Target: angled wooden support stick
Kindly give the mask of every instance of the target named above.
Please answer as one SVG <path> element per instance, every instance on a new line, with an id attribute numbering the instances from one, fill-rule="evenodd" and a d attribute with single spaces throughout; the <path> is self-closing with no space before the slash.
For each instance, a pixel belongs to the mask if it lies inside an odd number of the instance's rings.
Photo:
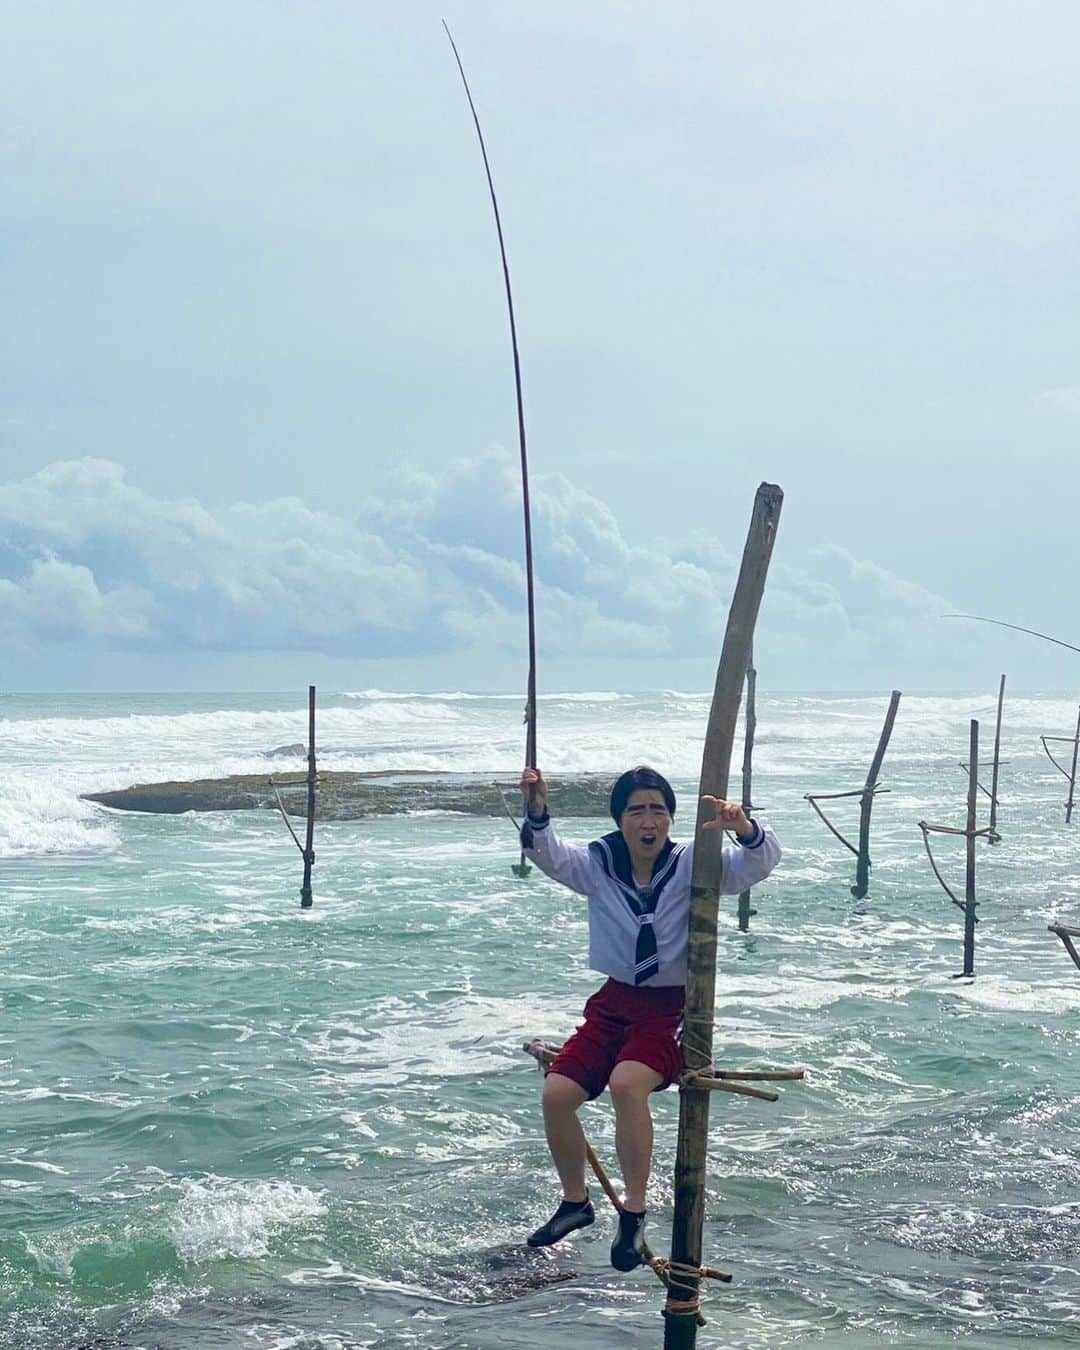
<path id="1" fill-rule="evenodd" d="M 754 1087 L 746 1083 L 735 1081 L 729 1081 L 706 1072 L 686 1072 L 680 1076 L 680 1086 L 684 1088 L 696 1088 L 708 1091 L 725 1091 L 733 1094 L 751 1097 L 772 1102 L 779 1100 L 779 1094 L 774 1091 Z"/>
<path id="2" fill-rule="evenodd" d="M 1060 939 L 1074 964 L 1080 969 L 1080 953 L 1072 940 L 1074 938 L 1080 938 L 1080 928 L 1070 927 L 1058 924 L 1050 924 L 1047 929 L 1056 934 Z"/>
<path id="3" fill-rule="evenodd" d="M 1040 736 L 1040 740 L 1047 756 L 1055 766 L 1069 781 L 1069 792 L 1066 804 L 1066 824 L 1071 824 L 1072 814 L 1075 802 L 1075 792 L 1077 772 L 1078 750 L 1080 750 L 1080 710 L 1079 708 L 1075 738 L 1052 736 Z M 1072 744 L 1073 748 L 1071 768 L 1067 771 L 1050 751 L 1048 741 Z"/>
<path id="4" fill-rule="evenodd" d="M 756 1082 L 795 1081 L 804 1080 L 805 1069 L 733 1071 L 723 1070 L 711 1065 L 709 1069 L 698 1071 L 686 1071 L 680 1077 L 680 1083 L 685 1086 L 703 1088 L 710 1091 L 725 1091 L 769 1101 L 776 1101 L 780 1098 L 778 1092 L 748 1086 Z"/>
<path id="5" fill-rule="evenodd" d="M 901 694 L 897 689 L 891 692 L 890 702 L 874 756 L 863 788 L 847 792 L 826 794 L 819 793 L 809 794 L 805 797 L 826 826 L 856 857 L 856 881 L 850 892 L 854 898 L 861 899 L 867 895 L 871 865 L 869 849 L 871 814 L 874 797 L 889 790 L 877 786 L 885 753 L 893 730 Z M 849 841 L 823 812 L 817 802 L 824 800 L 835 800 L 857 796 L 860 800 L 859 840 L 857 846 Z"/>
<path id="6" fill-rule="evenodd" d="M 624 1206 L 591 1143 L 585 1139 L 586 1157 L 590 1167 L 616 1212 L 623 1213 Z M 538 1067 L 542 1072 L 554 1061 L 559 1049 L 544 1040 L 537 1039 L 523 1043 L 523 1050 L 537 1060 Z M 642 1254 L 644 1262 L 650 1267 L 665 1286 L 669 1283 L 668 1261 L 654 1253 L 647 1243 L 642 1242 Z M 701 1267 L 698 1274 L 702 1278 L 709 1278 L 727 1283 L 731 1283 L 732 1277 L 729 1273 L 711 1267 Z"/>
<path id="7" fill-rule="evenodd" d="M 731 604 L 705 739 L 699 794 L 726 798 L 738 710 L 783 500 L 782 490 L 773 484 L 762 484 L 757 492 L 739 574 Z M 675 1201 L 668 1296 L 665 1308 L 664 1346 L 668 1350 L 695 1346 L 700 1314 L 700 1280 L 692 1272 L 701 1266 L 710 1092 L 702 1087 L 686 1085 L 680 1089 L 680 1115 L 674 1182 Z M 699 802 L 692 880 L 688 962 L 684 1024 L 684 1062 L 687 1070 L 700 1072 L 712 1065 L 718 905 L 722 875 L 722 831 L 701 829 L 708 813 Z"/>

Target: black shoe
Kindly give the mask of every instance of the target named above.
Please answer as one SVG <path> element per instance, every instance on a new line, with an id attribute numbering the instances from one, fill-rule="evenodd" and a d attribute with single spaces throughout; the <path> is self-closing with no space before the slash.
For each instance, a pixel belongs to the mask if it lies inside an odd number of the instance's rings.
<path id="1" fill-rule="evenodd" d="M 617 1232 L 611 1248 L 610 1261 L 615 1270 L 629 1272 L 645 1262 L 642 1253 L 644 1243 L 645 1211 L 637 1212 L 624 1210 L 620 1213 Z"/>
<path id="2" fill-rule="evenodd" d="M 591 1225 L 595 1220 L 595 1214 L 588 1192 L 586 1198 L 579 1202 L 563 1201 L 550 1219 L 527 1238 L 527 1244 L 531 1247 L 542 1247 L 551 1245 L 561 1240 L 575 1230 Z"/>

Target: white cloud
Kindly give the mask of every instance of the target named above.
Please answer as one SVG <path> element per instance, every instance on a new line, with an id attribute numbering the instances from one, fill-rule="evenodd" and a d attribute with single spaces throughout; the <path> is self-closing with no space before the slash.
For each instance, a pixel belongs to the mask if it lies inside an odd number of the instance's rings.
<path id="1" fill-rule="evenodd" d="M 519 487 L 512 459 L 492 453 L 450 465 L 440 479 L 403 471 L 397 491 L 379 502 L 360 503 L 354 516 L 313 510 L 294 498 L 211 509 L 194 500 L 162 500 L 128 483 L 119 464 L 93 459 L 56 463 L 25 481 L 0 486 L 0 631 L 23 648 L 60 641 L 156 651 L 319 651 L 331 656 L 406 657 L 454 653 L 478 658 L 523 650 L 524 588 Z M 635 662 L 714 658 L 719 648 L 735 573 L 735 558 L 712 537 L 693 536 L 672 546 L 657 538 L 627 539 L 610 509 L 559 475 L 533 483 L 538 625 L 545 656 L 594 659 L 628 671 Z M 775 563 L 760 632 L 775 656 L 822 679 L 829 668 L 867 672 L 900 659 L 953 606 L 945 599 L 833 546 L 793 563 Z"/>

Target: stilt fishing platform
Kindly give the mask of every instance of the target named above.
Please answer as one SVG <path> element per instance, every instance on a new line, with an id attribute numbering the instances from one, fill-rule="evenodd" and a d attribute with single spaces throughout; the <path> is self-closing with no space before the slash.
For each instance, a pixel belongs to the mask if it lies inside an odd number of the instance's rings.
<path id="1" fill-rule="evenodd" d="M 739 706 L 750 663 L 755 624 L 763 595 L 783 498 L 780 487 L 764 483 L 758 489 L 727 624 L 706 731 L 699 788 L 690 903 L 687 982 L 683 1022 L 683 1071 L 679 1079 L 680 1110 L 674 1183 L 675 1203 L 670 1257 L 661 1258 L 648 1248 L 644 1257 L 668 1291 L 663 1309 L 665 1350 L 684 1350 L 695 1345 L 698 1326 L 704 1325 L 700 1287 L 704 1278 L 730 1282 L 729 1273 L 703 1263 L 702 1254 L 710 1094 L 718 1091 L 770 1101 L 778 1100 L 776 1091 L 754 1085 L 763 1082 L 800 1080 L 804 1069 L 724 1069 L 713 1063 L 717 930 L 723 862 L 723 832 L 701 828 L 716 815 L 702 798 L 726 798 Z M 586 1158 L 616 1210 L 622 1205 L 594 1151 L 587 1145 Z M 536 1039 L 523 1047 L 544 1067 L 551 1062 L 558 1048 Z"/>
<path id="2" fill-rule="evenodd" d="M 963 829 L 930 823 L 924 820 L 918 822 L 927 856 L 935 876 L 950 901 L 964 912 L 964 937 L 962 970 L 957 978 L 970 978 L 974 976 L 975 929 L 978 922 L 976 891 L 976 844 L 978 839 L 983 838 L 992 843 L 1001 838 L 992 826 L 979 827 L 977 821 L 979 793 L 979 722 L 973 718 L 969 725 L 968 783 L 966 824 Z M 965 892 L 962 902 L 946 881 L 939 867 L 930 843 L 930 836 L 935 833 L 965 838 L 966 849 Z"/>
<path id="3" fill-rule="evenodd" d="M 863 899 L 868 894 L 871 864 L 869 848 L 872 805 L 876 796 L 890 790 L 877 786 L 885 754 L 892 732 L 901 696 L 901 691 L 893 690 L 883 726 L 864 786 L 860 789 L 842 792 L 806 794 L 805 798 L 832 834 L 856 856 L 856 880 L 850 891 L 854 898 Z M 860 804 L 859 835 L 858 844 L 853 844 L 826 815 L 819 805 L 819 801 L 849 799 L 858 797 Z"/>

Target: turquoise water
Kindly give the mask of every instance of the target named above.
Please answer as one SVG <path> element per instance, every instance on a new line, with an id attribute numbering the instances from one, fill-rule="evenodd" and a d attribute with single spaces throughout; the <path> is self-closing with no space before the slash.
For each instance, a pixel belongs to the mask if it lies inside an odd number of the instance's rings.
<path id="1" fill-rule="evenodd" d="M 579 900 L 536 875 L 517 882 L 510 822 L 435 815 L 319 826 L 314 910 L 298 910 L 299 855 L 269 812 L 151 818 L 80 804 L 78 792 L 173 776 L 295 767 L 264 752 L 305 736 L 306 696 L 242 695 L 0 697 L 0 878 L 5 920 L 0 937 L 0 1347 L 291 1347 L 532 1347 L 570 1336 L 591 1347 L 659 1346 L 661 1290 L 648 1271 L 620 1277 L 606 1265 L 609 1217 L 553 1254 L 529 1259 L 517 1244 L 556 1199 L 538 1113 L 539 1078 L 519 1044 L 533 1035 L 564 1037 L 598 978 L 583 968 L 586 928 Z M 858 786 L 874 747 L 888 697 L 761 696 L 755 796 L 786 847 L 781 868 L 757 891 L 752 933 L 739 935 L 728 900 L 718 948 L 717 1039 L 720 1063 L 807 1066 L 777 1104 L 714 1098 L 705 1253 L 736 1280 L 710 1289 L 702 1343 L 739 1347 L 1080 1343 L 1080 977 L 1045 924 L 1080 919 L 1079 834 L 1063 824 L 1064 782 L 1040 753 L 1038 733 L 1071 734 L 1076 704 L 1058 696 L 1007 699 L 1000 846 L 979 850 L 981 911 L 974 983 L 951 979 L 960 967 L 962 919 L 930 876 L 915 821 L 962 825 L 968 717 L 992 728 L 992 693 L 903 700 L 875 814 L 872 894 L 861 903 L 849 897 L 854 862 L 811 813 L 801 795 Z M 322 698 L 319 733 L 325 767 L 420 767 L 513 774 L 520 758 L 521 698 L 368 695 Z M 708 698 L 683 693 L 622 697 L 599 692 L 541 701 L 541 762 L 550 770 L 616 770 L 644 758 L 669 771 L 686 802 L 696 776 Z M 666 1249 L 677 1099 L 659 1098 L 651 1241 Z M 584 1111 L 587 1132 L 615 1171 L 610 1110 L 604 1100 Z M 941 865 L 962 882 L 962 844 L 944 841 Z M 607 825 L 567 821 L 566 835 L 587 839 Z"/>

